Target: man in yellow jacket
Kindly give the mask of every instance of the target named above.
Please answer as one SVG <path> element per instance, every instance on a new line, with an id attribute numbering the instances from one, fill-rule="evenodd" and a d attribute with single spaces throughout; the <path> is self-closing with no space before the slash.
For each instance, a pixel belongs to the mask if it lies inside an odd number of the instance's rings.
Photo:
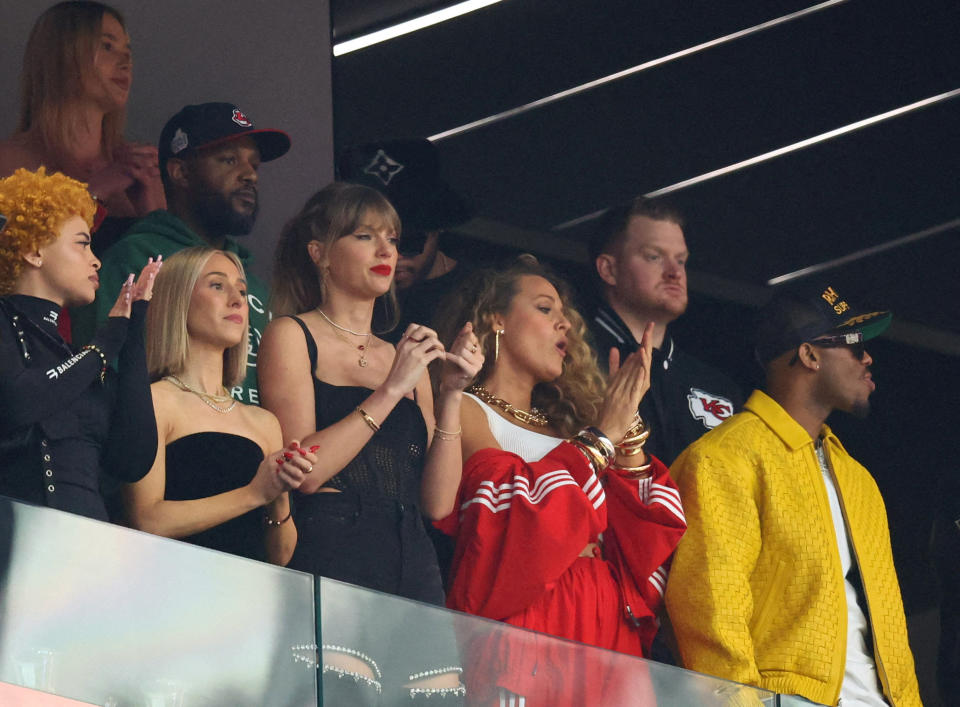
<path id="1" fill-rule="evenodd" d="M 829 705 L 908 707 L 921 704 L 892 555 L 883 500 L 871 475 L 849 455 L 824 421 L 834 409 L 865 416 L 875 384 L 869 371 L 872 360 L 863 343 L 888 327 L 891 313 L 856 309 L 831 286 L 814 286 L 802 295 L 779 295 L 761 311 L 756 354 L 766 373 L 766 391 L 754 391 L 741 412 L 690 445 L 670 468 L 681 491 L 688 527 L 674 558 L 665 597 L 684 667 Z"/>

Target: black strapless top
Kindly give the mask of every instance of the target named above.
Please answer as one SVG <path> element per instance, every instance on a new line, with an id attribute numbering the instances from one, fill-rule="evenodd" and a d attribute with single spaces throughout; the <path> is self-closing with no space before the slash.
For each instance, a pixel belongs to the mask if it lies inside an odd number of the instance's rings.
<path id="1" fill-rule="evenodd" d="M 251 481 L 264 457 L 261 447 L 249 438 L 234 434 L 219 432 L 198 432 L 180 438 L 166 445 L 166 480 L 165 499 L 173 501 L 195 500 L 212 496 L 242 487 Z M 263 509 L 258 508 L 210 529 L 182 539 L 193 544 L 257 560 L 265 560 Z"/>

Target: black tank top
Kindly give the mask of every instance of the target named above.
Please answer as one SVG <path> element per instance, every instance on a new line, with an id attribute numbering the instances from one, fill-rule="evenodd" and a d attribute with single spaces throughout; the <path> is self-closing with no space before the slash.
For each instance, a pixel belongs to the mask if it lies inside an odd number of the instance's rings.
<path id="1" fill-rule="evenodd" d="M 326 483 L 328 487 L 360 494 L 368 498 L 380 497 L 415 506 L 419 505 L 420 487 L 424 464 L 427 439 L 427 430 L 419 405 L 409 398 L 402 398 L 382 423 L 380 429 L 350 462 Z M 351 414 L 374 391 L 361 386 L 336 386 L 317 379 L 314 373 L 317 366 L 317 346 L 305 323 L 297 317 L 291 317 L 304 331 L 311 367 L 311 376 L 314 382 L 316 429 L 323 429 Z"/>

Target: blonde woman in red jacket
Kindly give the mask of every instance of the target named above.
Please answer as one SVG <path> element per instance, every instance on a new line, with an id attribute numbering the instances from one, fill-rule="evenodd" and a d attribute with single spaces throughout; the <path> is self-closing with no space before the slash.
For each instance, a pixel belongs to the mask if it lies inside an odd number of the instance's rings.
<path id="1" fill-rule="evenodd" d="M 649 386 L 650 332 L 646 332 L 641 348 L 622 363 L 611 360 L 613 374 L 606 388 L 584 337 L 584 321 L 570 305 L 564 284 L 527 255 L 507 270 L 480 274 L 460 292 L 445 319 L 452 334 L 457 323 L 471 322 L 485 357 L 485 364 L 462 406 L 463 477 L 454 514 L 442 523 L 456 541 L 448 600 L 450 607 L 527 628 L 638 656 L 647 654 L 657 629 L 656 611 L 661 607 L 668 561 L 686 526 L 678 493 L 664 464 L 641 451 L 646 432 L 638 428 L 636 409 Z M 490 664 L 497 673 L 496 684 L 509 695 L 545 697 L 543 679 L 537 680 L 535 662 L 545 666 L 550 656 L 508 649 L 502 644 L 481 647 L 485 659 L 466 664 Z M 592 679 L 586 666 L 573 664 L 553 686 L 551 700 L 571 701 L 571 688 L 588 689 L 581 697 L 598 697 L 585 686 Z"/>

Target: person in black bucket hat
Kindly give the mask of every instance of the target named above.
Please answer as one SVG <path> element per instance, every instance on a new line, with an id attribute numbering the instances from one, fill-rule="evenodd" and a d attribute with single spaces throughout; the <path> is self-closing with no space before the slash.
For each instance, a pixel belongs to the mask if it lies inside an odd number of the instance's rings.
<path id="1" fill-rule="evenodd" d="M 383 140 L 346 147 L 336 160 L 339 180 L 366 185 L 376 189 L 388 197 L 401 218 L 402 229 L 395 277 L 401 308 L 399 324 L 384 338 L 395 341 L 411 322 L 429 324 L 436 306 L 463 280 L 468 268 L 441 249 L 441 237 L 444 231 L 466 223 L 474 216 L 472 207 L 442 179 L 437 148 L 425 138 Z"/>
<path id="2" fill-rule="evenodd" d="M 670 468 L 679 487 L 688 528 L 674 555 L 666 592 L 667 606 L 684 667 L 782 693 L 798 695 L 817 704 L 920 705 L 921 701 L 892 552 L 883 498 L 871 474 L 849 454 L 825 421 L 834 410 L 864 416 L 876 386 L 864 342 L 880 334 L 890 324 L 891 312 L 855 305 L 837 284 L 805 283 L 794 291 L 777 295 L 760 310 L 755 351 L 767 377 L 763 390 L 753 391 L 742 410 L 689 446 Z"/>

